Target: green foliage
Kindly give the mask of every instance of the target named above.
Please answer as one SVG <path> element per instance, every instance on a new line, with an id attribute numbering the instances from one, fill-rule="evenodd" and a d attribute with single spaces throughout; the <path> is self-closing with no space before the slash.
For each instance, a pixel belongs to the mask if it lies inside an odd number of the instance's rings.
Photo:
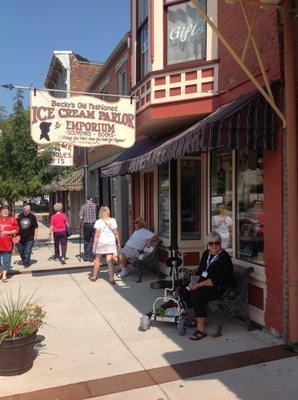
<path id="1" fill-rule="evenodd" d="M 52 173 L 47 171 L 46 167 L 48 166 L 52 158 L 51 150 L 47 150 L 40 154 L 37 151 L 37 145 L 32 139 L 30 135 L 29 110 L 23 109 L 23 92 L 19 90 L 15 98 L 15 102 L 12 114 L 0 122 L 0 129 L 2 132 L 0 135 L 0 198 L 4 199 L 11 203 L 25 196 L 33 195 L 45 184 L 51 181 L 52 177 Z"/>
<path id="2" fill-rule="evenodd" d="M 37 331 L 44 323 L 46 314 L 42 307 L 36 304 L 33 304 L 33 299 L 35 292 L 31 295 L 23 295 L 20 288 L 17 297 L 14 299 L 11 292 L 5 296 L 1 293 L 0 298 L 0 342 L 5 338 L 10 338 L 29 335 Z"/>
<path id="3" fill-rule="evenodd" d="M 4 106 L 0 105 L 0 121 L 6 118 L 7 115 L 6 110 Z"/>
<path id="4" fill-rule="evenodd" d="M 41 213 L 45 213 L 49 212 L 49 206 L 45 204 L 31 204 L 31 211 L 34 212 Z"/>

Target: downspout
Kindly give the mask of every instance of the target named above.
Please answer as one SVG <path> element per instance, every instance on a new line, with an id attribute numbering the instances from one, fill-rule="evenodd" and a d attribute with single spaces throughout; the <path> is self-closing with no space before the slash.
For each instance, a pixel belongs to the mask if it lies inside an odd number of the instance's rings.
<path id="1" fill-rule="evenodd" d="M 288 296 L 285 292 L 286 303 L 285 318 L 288 318 L 286 333 L 286 339 L 289 344 L 298 346 L 298 248 L 297 244 L 298 232 L 298 218 L 297 207 L 298 201 L 297 196 L 298 192 L 297 187 L 297 143 L 296 120 L 296 104 L 295 81 L 294 35 L 294 15 L 292 11 L 294 8 L 294 0 L 284 0 L 283 4 L 286 10 L 284 16 L 284 64 L 285 86 L 285 103 L 287 127 L 285 132 L 286 136 L 286 157 L 287 197 L 285 200 L 287 224 L 288 262 L 288 276 L 285 276 L 286 285 L 285 289 L 288 289 Z"/>

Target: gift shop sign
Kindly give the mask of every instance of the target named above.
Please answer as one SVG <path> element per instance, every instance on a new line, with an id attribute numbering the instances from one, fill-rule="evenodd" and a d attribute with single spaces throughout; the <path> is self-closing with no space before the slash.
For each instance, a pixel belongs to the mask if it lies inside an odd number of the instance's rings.
<path id="1" fill-rule="evenodd" d="M 128 98 L 122 98 L 116 102 L 112 103 L 101 100 L 88 96 L 77 96 L 65 99 L 57 98 L 52 97 L 48 92 L 32 90 L 30 94 L 30 115 L 31 135 L 33 140 L 39 144 L 46 144 L 58 142 L 67 143 L 81 147 L 90 147 L 110 144 L 125 148 L 131 147 L 135 141 L 135 101 Z"/>
<path id="2" fill-rule="evenodd" d="M 55 166 L 73 166 L 73 158 L 74 148 L 72 144 L 68 143 L 53 143 L 46 146 L 40 146 L 38 147 L 38 151 L 39 153 L 43 152 L 46 148 L 50 148 L 52 151 L 52 160 L 50 164 L 48 165 Z"/>

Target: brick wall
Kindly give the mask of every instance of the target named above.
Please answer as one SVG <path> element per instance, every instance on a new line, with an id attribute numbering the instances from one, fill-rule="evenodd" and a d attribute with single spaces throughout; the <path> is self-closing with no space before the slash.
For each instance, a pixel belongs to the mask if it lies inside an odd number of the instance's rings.
<path id="1" fill-rule="evenodd" d="M 103 89 L 105 93 L 115 94 L 119 93 L 118 80 L 118 72 L 116 68 L 117 63 L 124 57 L 127 51 L 126 46 L 123 46 L 123 50 L 118 53 L 109 67 L 107 67 L 105 72 L 100 75 L 99 79 L 94 82 L 89 86 L 88 91 L 97 92 Z M 121 150 L 118 146 L 110 145 L 105 145 L 93 149 L 89 149 L 88 158 L 89 166 Z M 106 101 L 113 102 L 118 101 L 118 98 L 110 97 L 104 97 L 103 99 Z M 107 82 L 107 84 L 102 89 L 103 82 Z"/>
<path id="2" fill-rule="evenodd" d="M 101 67 L 101 64 L 91 63 L 79 61 L 72 53 L 70 56 L 70 84 L 71 90 L 76 91 L 85 91 L 88 86 L 92 80 L 99 71 Z M 79 166 L 84 164 L 84 148 L 75 147 L 74 152 L 74 164 Z"/>
<path id="3" fill-rule="evenodd" d="M 78 60 L 75 56 L 71 54 L 70 57 L 70 71 L 71 69 L 70 78 L 70 84 L 71 90 L 76 91 L 85 91 L 96 74 L 100 69 L 101 65 L 96 63 L 82 62 Z"/>
<path id="4" fill-rule="evenodd" d="M 254 34 L 260 50 L 270 80 L 279 79 L 280 75 L 279 60 L 279 47 L 277 27 L 277 14 L 275 10 L 271 9 L 261 9 L 256 18 L 254 26 Z M 218 25 L 219 29 L 237 54 L 241 57 L 247 35 L 246 23 L 241 8 L 239 4 L 228 4 L 224 1 L 218 1 Z M 238 86 L 249 80 L 246 75 L 234 60 L 225 47 L 219 41 L 220 74 L 219 72 L 219 89 L 225 91 L 230 91 L 237 92 L 237 85 Z M 246 64 L 252 73 L 256 75 L 260 74 L 260 69 L 251 42 L 250 42 L 246 58 Z M 238 89 L 238 93 L 234 93 L 237 96 L 245 91 L 250 91 L 254 87 L 250 82 L 249 84 Z M 253 11 L 253 6 L 246 6 L 247 12 L 250 19 Z"/>

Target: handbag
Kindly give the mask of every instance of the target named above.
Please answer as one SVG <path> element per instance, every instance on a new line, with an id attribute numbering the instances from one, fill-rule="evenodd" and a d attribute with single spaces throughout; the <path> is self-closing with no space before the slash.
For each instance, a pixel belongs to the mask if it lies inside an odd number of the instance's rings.
<path id="1" fill-rule="evenodd" d="M 12 239 L 12 243 L 15 244 L 19 243 L 21 239 L 22 238 L 18 235 L 14 235 Z"/>
<path id="2" fill-rule="evenodd" d="M 104 219 L 102 219 L 103 221 L 113 234 L 114 235 L 116 244 L 118 243 L 118 240 L 116 235 L 115 235 L 114 231 Z M 120 247 L 120 244 L 119 245 Z"/>
<path id="3" fill-rule="evenodd" d="M 67 225 L 66 228 L 66 236 L 68 237 L 72 235 L 73 233 L 72 228 L 71 227 Z"/>

